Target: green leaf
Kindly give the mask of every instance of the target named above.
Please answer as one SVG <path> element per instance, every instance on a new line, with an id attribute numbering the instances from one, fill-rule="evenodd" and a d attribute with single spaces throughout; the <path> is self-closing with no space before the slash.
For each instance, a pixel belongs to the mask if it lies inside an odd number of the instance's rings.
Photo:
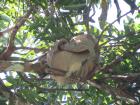
<path id="1" fill-rule="evenodd" d="M 10 23 L 11 22 L 11 18 L 7 15 L 3 14 L 0 14 L 0 20 L 2 20 L 6 21 Z"/>

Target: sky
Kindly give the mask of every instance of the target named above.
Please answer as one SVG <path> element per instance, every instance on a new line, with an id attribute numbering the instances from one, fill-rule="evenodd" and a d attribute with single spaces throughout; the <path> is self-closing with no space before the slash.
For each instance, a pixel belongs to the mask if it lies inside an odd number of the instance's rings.
<path id="1" fill-rule="evenodd" d="M 111 5 L 109 8 L 108 12 L 107 21 L 108 23 L 112 23 L 113 21 L 117 19 L 117 10 L 115 5 L 113 1 L 114 0 L 112 0 Z M 118 0 L 120 7 L 121 11 L 121 15 L 122 15 L 128 12 L 129 10 L 130 12 L 130 8 L 128 4 L 127 4 L 122 0 Z M 116 22 L 113 24 L 118 30 L 123 30 L 124 29 L 123 26 L 123 21 L 127 21 L 127 19 L 125 15 L 122 19 L 121 17 L 120 23 Z M 99 28 L 98 19 L 99 15 L 100 17 L 101 12 L 102 11 L 96 8 L 98 11 L 98 13 L 97 11 L 94 17 L 93 17 L 95 21 L 94 25 Z M 134 18 L 136 14 L 135 12 L 132 16 L 131 12 L 130 14 L 126 15 L 131 17 Z M 140 19 L 134 19 L 134 21 L 137 21 L 135 22 L 140 23 Z M 138 0 L 136 0 L 136 3 L 138 3 Z"/>

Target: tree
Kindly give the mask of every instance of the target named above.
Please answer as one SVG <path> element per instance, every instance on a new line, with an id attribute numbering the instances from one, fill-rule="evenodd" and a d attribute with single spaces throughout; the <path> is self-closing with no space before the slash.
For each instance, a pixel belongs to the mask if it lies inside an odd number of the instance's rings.
<path id="1" fill-rule="evenodd" d="M 68 105 L 110 105 L 108 104 L 122 105 L 139 104 L 140 96 L 140 55 L 139 51 L 140 47 L 140 24 L 136 23 L 135 19 L 139 19 L 140 15 L 139 11 L 140 12 L 139 8 L 140 2 L 135 3 L 135 0 L 124 0 L 120 2 L 117 0 L 112 1 L 102 0 L 48 0 L 0 0 L 0 29 L 2 30 L 0 33 L 0 69 L 1 73 L 0 86 L 0 104 L 3 105 L 50 105 L 58 105 L 64 103 Z M 47 78 L 42 78 L 37 74 L 33 72 L 24 73 L 12 71 L 15 69 L 20 71 L 22 69 L 28 69 L 29 63 L 32 63 L 31 68 L 34 71 L 38 71 L 40 68 L 39 61 L 40 63 L 41 58 L 45 57 L 48 50 L 55 41 L 63 38 L 67 39 L 84 32 L 86 32 L 96 37 L 98 41 L 100 52 L 99 64 L 100 66 L 98 72 L 94 74 L 92 80 L 88 80 L 84 83 L 66 84 L 60 85 L 58 84 L 47 76 Z M 117 11 L 117 17 L 112 23 L 108 23 L 107 20 L 109 5 L 111 9 L 111 4 L 115 4 Z M 128 4 L 130 8 L 127 13 L 121 15 L 121 11 L 120 4 L 122 2 Z M 121 22 L 123 17 L 127 18 L 123 24 L 124 30 L 119 30 L 115 27 L 114 23 Z M 101 8 L 101 13 L 97 22 L 94 20 L 94 16 Z M 100 29 L 93 23 L 95 22 L 100 24 Z M 128 14 L 135 15 L 135 18 L 130 18 Z M 8 72 L 7 70 L 13 70 Z"/>

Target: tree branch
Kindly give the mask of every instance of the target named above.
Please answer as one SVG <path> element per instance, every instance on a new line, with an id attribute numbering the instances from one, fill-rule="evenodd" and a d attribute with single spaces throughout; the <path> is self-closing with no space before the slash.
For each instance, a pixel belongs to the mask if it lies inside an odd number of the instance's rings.
<path id="1" fill-rule="evenodd" d="M 19 75 L 22 79 L 24 81 L 30 85 L 32 87 L 36 87 L 37 88 L 39 92 L 44 92 L 42 93 L 46 92 L 50 92 L 63 91 L 89 91 L 89 89 L 61 89 L 63 88 L 59 89 L 61 88 L 51 89 L 52 88 L 49 89 L 43 88 L 33 83 L 33 81 L 29 79 L 28 78 L 25 74 L 21 73 L 18 73 Z"/>
<path id="2" fill-rule="evenodd" d="M 33 8 L 35 7 L 31 6 L 27 13 L 17 21 L 16 25 L 14 26 L 12 32 L 10 36 L 8 45 L 7 50 L 6 48 L 4 52 L 0 54 L 0 60 L 8 60 L 12 53 L 13 53 L 14 49 L 14 43 L 15 37 L 17 33 L 17 32 L 22 25 L 23 25 L 30 15 L 33 10 Z"/>
<path id="3" fill-rule="evenodd" d="M 111 94 L 114 98 L 118 99 L 122 99 L 129 102 L 133 104 L 136 104 L 137 102 L 135 98 L 136 97 L 134 97 L 129 94 L 125 93 L 126 92 L 119 88 L 114 88 L 110 86 L 108 86 L 108 85 L 103 82 L 105 81 L 99 81 L 99 82 L 95 80 L 90 80 L 86 81 L 89 82 L 87 83 L 94 87 L 100 90 L 102 90 L 109 94 Z"/>

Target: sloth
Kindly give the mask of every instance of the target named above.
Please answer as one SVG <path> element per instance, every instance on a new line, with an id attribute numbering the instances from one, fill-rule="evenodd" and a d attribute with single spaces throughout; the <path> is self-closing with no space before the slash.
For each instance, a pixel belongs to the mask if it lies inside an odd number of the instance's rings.
<path id="1" fill-rule="evenodd" d="M 96 46 L 97 40 L 93 37 L 90 35 L 79 35 L 74 37 L 69 41 L 65 40 L 67 39 L 62 39 L 55 42 L 54 46 L 48 51 L 46 58 L 47 64 L 49 67 L 49 71 L 51 70 L 52 75 L 50 76 L 58 83 L 72 83 L 84 81 L 91 78 L 95 72 L 95 68 L 97 67 L 98 63 L 98 51 Z M 46 68 L 46 72 L 48 72 L 47 70 Z"/>
<path id="2" fill-rule="evenodd" d="M 6 70 L 10 71 L 9 70 L 24 72 L 28 72 L 33 71 L 39 74 L 46 74 L 46 73 L 51 75 L 52 79 L 56 80 L 57 83 L 74 83 L 83 82 L 87 80 L 92 78 L 95 73 L 98 66 L 98 60 L 99 56 L 97 42 L 96 38 L 90 35 L 86 35 L 82 34 L 84 35 L 78 35 L 73 37 L 71 40 L 61 39 L 55 42 L 54 44 L 49 50 L 43 57 L 38 60 L 40 61 L 34 64 L 28 62 L 16 64 L 9 62 L 6 63 L 2 61 L 0 61 L 1 70 L 0 71 Z M 7 29 L 10 30 L 12 29 Z"/>

